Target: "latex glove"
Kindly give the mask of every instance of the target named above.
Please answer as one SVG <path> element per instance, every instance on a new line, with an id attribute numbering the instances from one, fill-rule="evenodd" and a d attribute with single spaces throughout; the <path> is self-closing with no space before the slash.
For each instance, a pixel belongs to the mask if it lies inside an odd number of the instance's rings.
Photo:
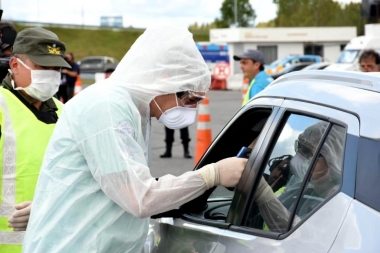
<path id="1" fill-rule="evenodd" d="M 240 158 L 232 157 L 233 158 L 228 158 L 221 160 L 216 163 L 210 164 L 205 166 L 198 170 L 197 170 L 201 175 L 205 182 L 208 189 L 215 186 L 220 185 L 227 187 L 235 187 L 238 183 L 248 159 L 244 158 Z"/>
<path id="2" fill-rule="evenodd" d="M 8 220 L 8 226 L 13 228 L 14 231 L 26 231 L 27 226 L 29 219 L 30 214 L 32 205 L 32 201 L 25 201 L 27 202 L 22 202 L 18 204 L 15 206 L 16 210 Z"/>
<path id="3" fill-rule="evenodd" d="M 232 158 L 228 158 L 218 161 L 216 164 L 219 171 L 219 176 L 220 180 L 219 184 L 225 187 L 235 187 L 238 183 L 248 160 L 248 159 L 244 158 L 230 157 Z"/>

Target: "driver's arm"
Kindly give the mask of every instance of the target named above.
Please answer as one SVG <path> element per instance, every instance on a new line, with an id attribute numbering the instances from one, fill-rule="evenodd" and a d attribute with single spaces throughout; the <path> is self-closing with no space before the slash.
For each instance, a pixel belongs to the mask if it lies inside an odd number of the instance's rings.
<path id="1" fill-rule="evenodd" d="M 255 201 L 259 207 L 261 215 L 267 225 L 271 231 L 276 232 L 286 232 L 289 221 L 290 213 L 282 204 L 277 198 L 273 192 L 271 187 L 267 183 L 263 177 L 262 177 L 259 185 L 254 197 Z M 299 219 L 298 217 L 295 217 L 294 224 L 298 223 Z"/>

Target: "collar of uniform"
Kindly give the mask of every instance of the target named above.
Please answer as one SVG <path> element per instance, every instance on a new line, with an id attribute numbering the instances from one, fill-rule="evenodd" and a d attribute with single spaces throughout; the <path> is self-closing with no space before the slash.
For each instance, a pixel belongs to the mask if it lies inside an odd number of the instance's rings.
<path id="1" fill-rule="evenodd" d="M 14 90 L 11 83 L 12 78 L 10 74 L 9 74 L 4 78 L 3 82 L 3 86 L 4 88 L 9 90 L 10 91 L 14 94 L 18 94 L 20 96 L 16 96 L 20 98 L 21 97 L 27 104 L 32 105 L 32 101 L 19 90 Z M 53 99 L 51 98 L 44 102 L 43 102 L 41 106 L 40 111 L 46 111 L 44 112 L 51 111 L 57 111 L 58 109 Z"/>
<path id="2" fill-rule="evenodd" d="M 261 71 L 255 76 L 255 80 L 257 78 L 261 78 L 266 77 L 266 73 L 263 69 L 263 71 Z"/>

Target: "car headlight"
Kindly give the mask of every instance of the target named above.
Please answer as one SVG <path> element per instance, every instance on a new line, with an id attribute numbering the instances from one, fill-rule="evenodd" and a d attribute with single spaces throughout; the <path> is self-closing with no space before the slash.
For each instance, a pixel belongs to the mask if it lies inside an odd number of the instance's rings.
<path id="1" fill-rule="evenodd" d="M 283 68 L 283 67 L 284 66 L 281 65 L 277 66 L 276 71 L 276 72 L 280 72 Z"/>

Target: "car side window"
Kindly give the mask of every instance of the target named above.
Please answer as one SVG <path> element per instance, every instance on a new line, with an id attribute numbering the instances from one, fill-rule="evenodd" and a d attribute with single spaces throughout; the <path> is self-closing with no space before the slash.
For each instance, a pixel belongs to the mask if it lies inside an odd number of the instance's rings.
<path id="1" fill-rule="evenodd" d="M 269 107 L 254 107 L 245 111 L 225 128 L 222 131 L 219 137 L 214 141 L 209 149 L 204 155 L 194 169 L 199 169 L 205 165 L 213 163 L 228 157 L 234 157 L 241 153 L 240 151 L 245 148 L 247 152 L 240 157 L 251 157 L 254 153 L 254 145 L 258 149 L 261 144 L 255 144 L 259 139 L 263 139 L 267 130 L 271 123 L 267 123 L 267 121 L 272 122 L 278 109 L 273 112 L 273 108 Z M 180 207 L 181 210 L 193 217 L 209 220 L 225 222 L 227 218 L 232 200 L 236 192 L 234 188 L 226 188 L 222 186 L 218 186 L 208 190 L 198 197 Z M 250 169 L 245 172 L 249 173 Z"/>
<path id="2" fill-rule="evenodd" d="M 295 114 L 290 114 L 283 125 L 272 148 L 266 161 L 264 171 L 259 185 L 254 194 L 254 200 L 248 214 L 245 226 L 263 230 L 283 233 L 288 231 L 290 222 L 293 211 L 297 208 L 296 215 L 294 219 L 293 226 L 297 224 L 315 209 L 327 198 L 336 192 L 340 186 L 341 170 L 341 165 L 343 157 L 343 147 L 342 140 L 344 137 L 344 128 L 334 125 L 330 131 L 335 133 L 331 138 L 329 133 L 319 153 L 317 151 L 329 129 L 330 123 L 316 118 Z M 321 196 L 319 190 L 315 188 L 316 183 L 326 188 Z M 333 170 L 326 169 L 327 163 L 336 163 Z M 334 178 L 333 182 L 327 181 L 330 174 Z M 309 180 L 304 189 L 303 185 L 305 180 Z M 331 153 L 337 154 L 333 156 L 335 160 L 331 160 Z M 259 174 L 260 168 L 254 168 Z M 315 161 L 312 166 L 312 161 Z M 332 145 L 334 149 L 330 148 Z"/>
<path id="3" fill-rule="evenodd" d="M 217 145 L 211 151 L 207 159 L 210 163 L 215 161 L 209 160 L 211 157 L 217 161 L 223 158 L 228 157 L 237 156 L 240 150 L 241 152 L 243 147 L 248 149 L 242 157 L 249 158 L 249 157 L 260 134 L 267 120 L 271 113 L 271 110 L 265 109 L 254 109 L 245 113 L 246 116 L 241 118 L 243 119 L 239 122 L 236 122 L 227 133 L 224 134 L 224 138 L 218 141 Z M 217 187 L 210 196 L 209 200 L 224 198 L 224 199 L 233 198 L 234 192 L 222 186 L 217 186 Z M 218 155 L 223 155 L 219 157 L 216 159 L 214 158 Z M 228 155 L 224 155 L 223 153 L 227 154 L 228 151 Z"/>
<path id="4" fill-rule="evenodd" d="M 345 133 L 345 128 L 337 125 L 333 125 L 327 137 L 322 146 L 309 176 L 305 187 L 303 190 L 296 212 L 296 217 L 293 222 L 292 226 L 296 225 L 320 205 L 325 200 L 334 194 L 340 189 L 342 182 L 342 174 L 344 153 Z"/>
<path id="5" fill-rule="evenodd" d="M 308 57 L 304 57 L 306 58 L 302 58 L 301 57 L 300 62 L 316 62 L 316 59 L 314 58 Z"/>
<path id="6" fill-rule="evenodd" d="M 101 64 L 102 62 L 102 60 L 100 59 L 86 59 L 88 60 L 83 60 L 81 64 Z"/>
<path id="7" fill-rule="evenodd" d="M 290 62 L 293 64 L 295 64 L 300 63 L 300 59 L 294 59 Z"/>

